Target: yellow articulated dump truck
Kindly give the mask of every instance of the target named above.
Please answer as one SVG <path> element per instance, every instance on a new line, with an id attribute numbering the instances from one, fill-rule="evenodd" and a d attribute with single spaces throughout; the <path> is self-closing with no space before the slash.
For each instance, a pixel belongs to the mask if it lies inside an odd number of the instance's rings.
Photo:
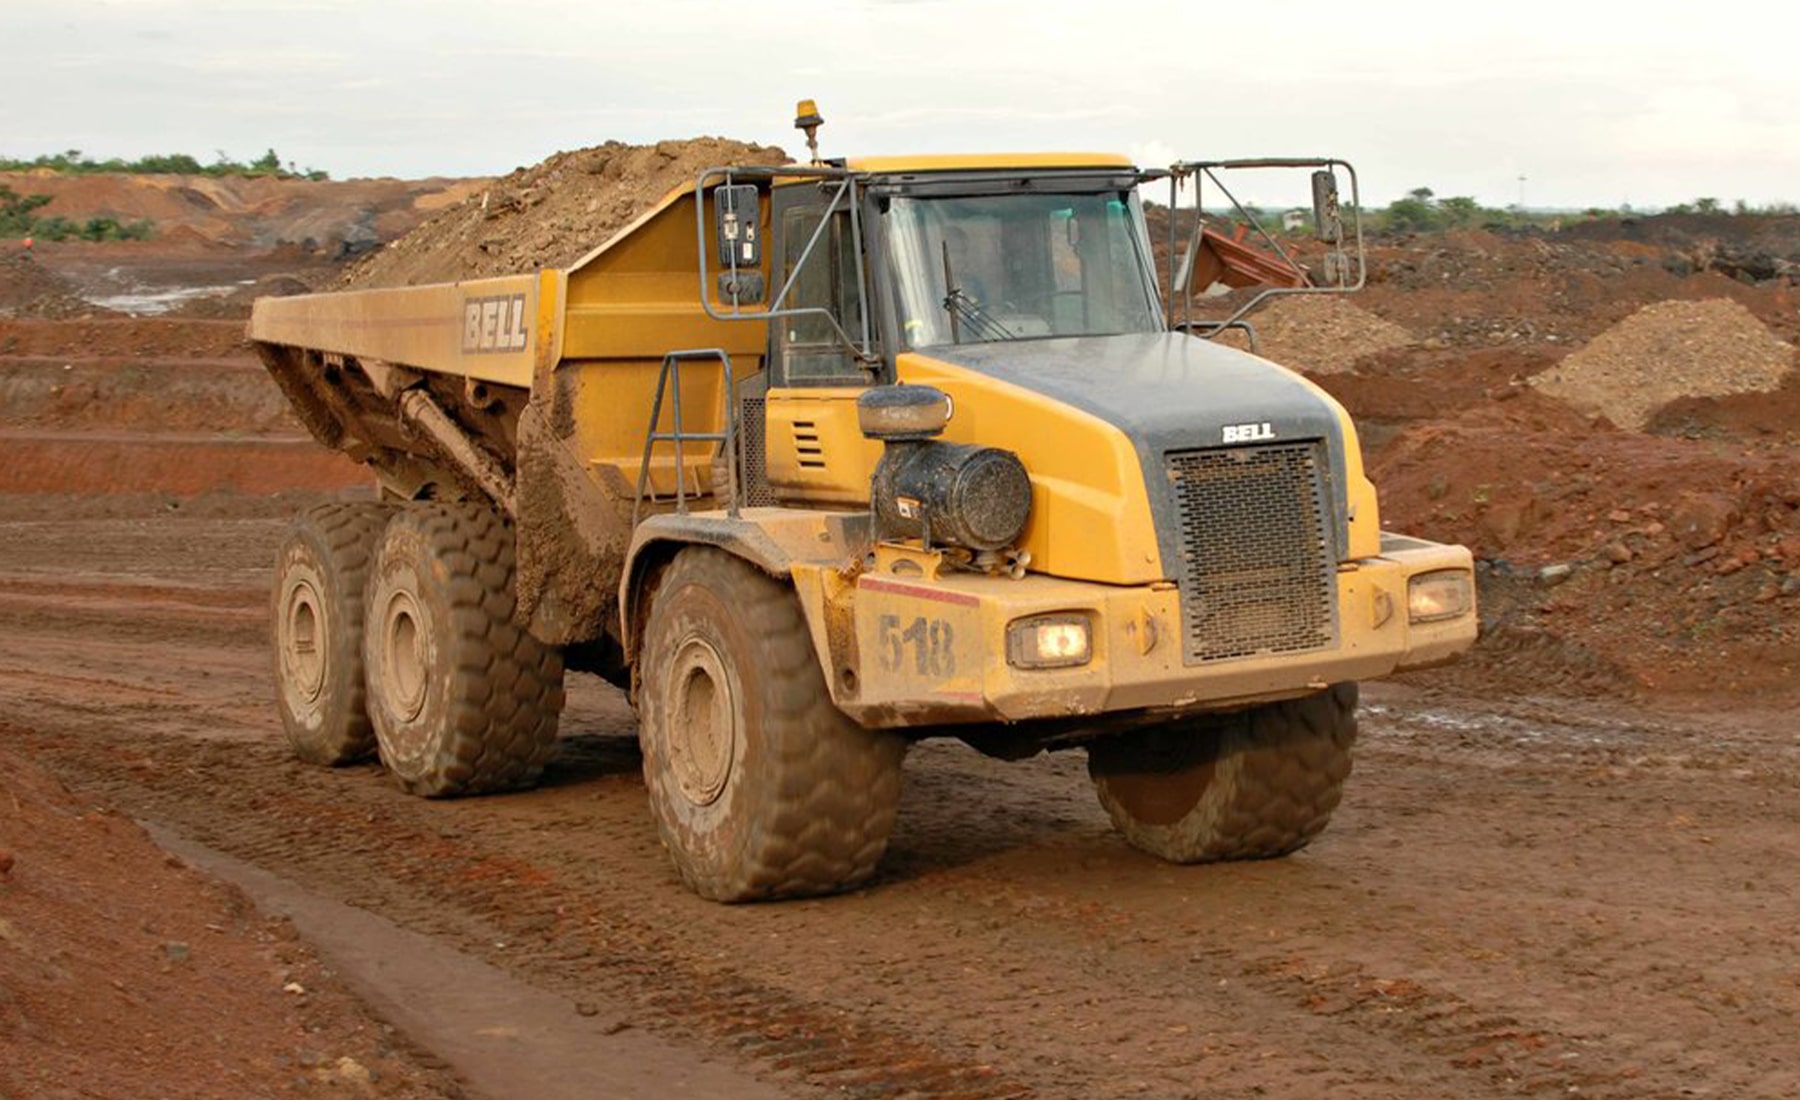
<path id="1" fill-rule="evenodd" d="M 1101 803 L 1131 845 L 1179 863 L 1280 856 L 1303 847 L 1327 825 L 1350 770 L 1358 681 L 1451 661 L 1475 639 L 1473 572 L 1467 550 L 1384 533 L 1353 425 L 1336 401 L 1293 371 L 1210 339 L 1222 326 L 1182 319 L 1205 266 L 1185 261 L 1165 305 L 1138 194 L 1147 181 L 1217 180 L 1231 167 L 1311 167 L 1326 269 L 1282 293 L 1360 284 L 1360 228 L 1350 250 L 1337 200 L 1338 161 L 1191 162 L 1149 172 L 1111 155 L 890 157 L 705 171 L 569 268 L 442 285 L 260 300 L 249 327 L 257 351 L 316 438 L 373 467 L 381 501 L 319 505 L 297 520 L 280 553 L 273 600 L 279 713 L 296 751 L 332 765 L 376 753 L 404 790 L 430 797 L 528 787 L 553 753 L 566 669 L 595 673 L 627 690 L 637 710 L 646 786 L 661 836 L 682 878 L 722 902 L 817 894 L 860 884 L 877 868 L 894 822 L 908 744 L 947 735 L 1005 759 L 1082 747 Z"/>

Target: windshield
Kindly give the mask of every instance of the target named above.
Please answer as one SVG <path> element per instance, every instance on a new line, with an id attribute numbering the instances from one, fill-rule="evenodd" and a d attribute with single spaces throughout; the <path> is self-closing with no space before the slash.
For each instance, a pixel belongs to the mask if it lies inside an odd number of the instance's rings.
<path id="1" fill-rule="evenodd" d="M 912 347 L 1042 337 L 1158 331 L 1162 326 L 1127 191 L 1079 194 L 1016 194 L 962 197 L 893 197 L 885 216 L 890 265 L 896 276 L 905 343 Z"/>

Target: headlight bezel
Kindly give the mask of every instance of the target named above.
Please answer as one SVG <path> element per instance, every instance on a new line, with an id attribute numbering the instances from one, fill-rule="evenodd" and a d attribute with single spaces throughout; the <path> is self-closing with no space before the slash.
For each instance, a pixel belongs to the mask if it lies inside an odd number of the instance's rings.
<path id="1" fill-rule="evenodd" d="M 1412 624 L 1443 622 L 1463 617 L 1473 611 L 1475 591 L 1472 572 L 1461 569 L 1442 569 L 1418 574 L 1408 578 L 1407 595 L 1408 622 Z"/>
<path id="2" fill-rule="evenodd" d="M 1021 617 L 1008 624 L 1006 634 L 1007 661 L 1012 667 L 1036 671 L 1084 667 L 1092 662 L 1094 655 L 1092 616 L 1079 612 L 1059 612 Z M 1044 631 L 1067 632 L 1064 637 L 1079 636 L 1080 646 L 1057 646 L 1065 652 L 1045 656 Z"/>

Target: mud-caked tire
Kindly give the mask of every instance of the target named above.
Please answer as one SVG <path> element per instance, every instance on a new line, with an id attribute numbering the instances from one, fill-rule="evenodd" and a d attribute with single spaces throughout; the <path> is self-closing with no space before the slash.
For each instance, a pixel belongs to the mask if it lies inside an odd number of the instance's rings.
<path id="1" fill-rule="evenodd" d="M 1124 838 L 1139 849 L 1171 862 L 1192 863 L 1279 857 L 1301 849 L 1324 830 L 1339 802 L 1352 765 L 1357 687 L 1346 682 L 1303 698 L 1263 705 L 1232 714 L 1179 721 L 1095 741 L 1089 745 L 1089 771 L 1101 803 Z"/>
<path id="2" fill-rule="evenodd" d="M 365 676 L 362 649 L 366 583 L 380 535 L 392 511 L 391 506 L 372 502 L 318 504 L 297 517 L 278 550 L 271 609 L 277 707 L 286 737 L 299 759 L 322 766 L 339 766 L 363 759 L 375 752 L 375 735 L 365 707 Z"/>
<path id="3" fill-rule="evenodd" d="M 705 898 L 733 902 L 824 894 L 855 886 L 870 877 L 886 848 L 899 801 L 905 741 L 895 734 L 861 728 L 832 703 L 796 596 L 790 587 L 721 550 L 697 547 L 682 550 L 662 573 L 651 593 L 639 665 L 639 710 L 644 776 L 662 840 L 684 882 Z"/>
<path id="4" fill-rule="evenodd" d="M 405 791 L 428 797 L 469 795 L 528 787 L 536 782 L 555 748 L 557 724 L 564 699 L 562 650 L 542 644 L 515 623 L 514 537 L 511 529 L 494 511 L 476 504 L 412 504 L 399 511 L 385 529 L 369 582 L 363 646 L 370 712 L 382 762 Z"/>

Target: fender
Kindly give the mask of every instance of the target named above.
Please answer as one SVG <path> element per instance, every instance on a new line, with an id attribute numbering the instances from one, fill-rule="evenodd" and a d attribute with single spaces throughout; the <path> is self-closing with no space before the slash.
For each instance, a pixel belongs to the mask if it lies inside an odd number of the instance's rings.
<path id="1" fill-rule="evenodd" d="M 646 578 L 683 547 L 693 545 L 713 546 L 737 556 L 776 578 L 793 584 L 795 566 L 814 565 L 844 567 L 861 558 L 871 545 L 869 513 L 763 508 L 750 508 L 734 519 L 721 512 L 655 515 L 637 525 L 625 561 L 619 589 L 619 633 L 628 662 L 634 663 L 646 610 L 642 605 Z M 802 607 L 816 635 L 819 631 L 813 601 L 802 599 Z"/>

